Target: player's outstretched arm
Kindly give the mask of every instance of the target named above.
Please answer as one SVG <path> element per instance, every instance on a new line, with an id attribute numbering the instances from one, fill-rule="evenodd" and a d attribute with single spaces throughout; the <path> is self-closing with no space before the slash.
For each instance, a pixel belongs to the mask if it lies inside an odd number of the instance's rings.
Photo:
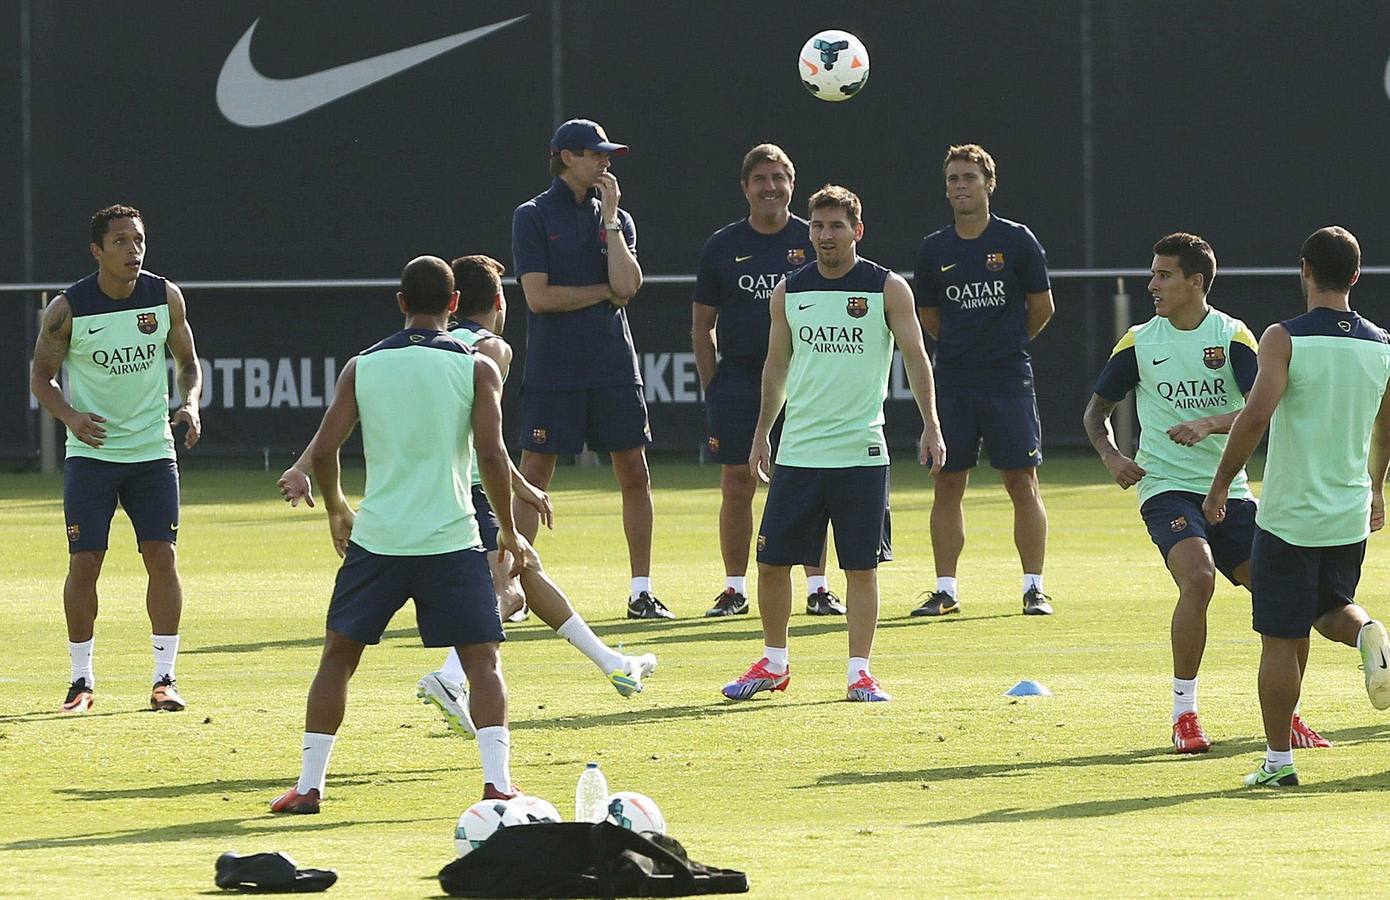
<path id="1" fill-rule="evenodd" d="M 329 519 L 330 534 L 336 551 L 341 558 L 345 554 L 355 515 L 342 491 L 340 477 L 341 471 L 339 451 L 358 421 L 359 413 L 355 397 L 355 374 L 357 358 L 353 357 L 343 369 L 336 383 L 334 397 L 321 422 L 319 428 L 306 451 L 313 473 L 323 488 L 324 505 Z"/>
<path id="2" fill-rule="evenodd" d="M 30 376 L 30 389 L 43 408 L 62 423 L 76 438 L 93 447 L 101 447 L 107 434 L 102 425 L 106 420 L 98 414 L 79 412 L 68 403 L 57 380 L 59 372 L 69 350 L 72 331 L 71 309 L 65 295 L 59 294 L 49 304 L 44 313 L 35 347 Z"/>
<path id="3" fill-rule="evenodd" d="M 926 353 L 921 329 L 917 318 L 913 293 L 903 278 L 894 272 L 885 285 L 885 314 L 888 325 L 903 355 L 904 365 L 910 388 L 917 402 L 924 426 L 919 448 L 919 462 L 930 466 L 933 474 L 938 473 L 944 464 L 948 450 L 941 431 L 935 400 L 934 373 Z"/>
<path id="4" fill-rule="evenodd" d="M 1390 464 L 1390 386 L 1388 384 L 1372 428 L 1370 452 L 1368 466 L 1371 479 L 1372 500 L 1370 527 L 1373 532 L 1383 528 L 1385 524 L 1384 484 Z"/>
<path id="5" fill-rule="evenodd" d="M 1086 408 L 1083 418 L 1084 426 L 1092 445 L 1118 485 L 1126 490 L 1139 482 L 1147 473 L 1138 463 L 1123 454 L 1115 443 L 1110 417 L 1118 402 L 1093 394 Z"/>
<path id="6" fill-rule="evenodd" d="M 1225 448 L 1203 507 L 1209 522 L 1217 523 L 1223 518 L 1229 487 L 1236 474 L 1243 468 L 1265 434 L 1271 418 L 1287 387 L 1289 365 L 1292 350 L 1291 337 L 1285 328 L 1277 323 L 1268 327 L 1259 341 L 1258 372 L 1244 408 L 1240 411 L 1231 427 Z"/>
<path id="7" fill-rule="evenodd" d="M 785 308 L 785 279 L 776 285 L 769 301 L 771 317 L 768 353 L 762 374 L 760 412 L 752 441 L 749 463 L 754 476 L 765 483 L 769 482 L 772 463 L 770 433 L 785 404 L 786 396 L 786 384 L 792 352 L 792 339 Z"/>
<path id="8" fill-rule="evenodd" d="M 170 326 L 166 343 L 175 360 L 175 382 L 180 398 L 180 406 L 172 418 L 173 425 L 186 425 L 185 447 L 191 449 L 198 443 L 201 432 L 200 412 L 202 384 L 202 370 L 198 359 L 192 330 L 187 318 L 186 303 L 181 291 L 173 282 L 166 282 L 166 297 L 170 315 Z"/>

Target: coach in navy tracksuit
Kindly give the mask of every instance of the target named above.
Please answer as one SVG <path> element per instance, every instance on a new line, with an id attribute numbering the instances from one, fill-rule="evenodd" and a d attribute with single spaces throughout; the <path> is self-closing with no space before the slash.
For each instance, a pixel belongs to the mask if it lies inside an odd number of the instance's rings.
<path id="1" fill-rule="evenodd" d="M 528 306 L 528 330 L 522 394 L 522 472 L 533 484 L 547 489 L 553 476 L 557 454 L 578 454 L 585 446 L 608 453 L 623 496 L 623 516 L 632 576 L 627 617 L 637 619 L 673 618 L 673 614 L 652 594 L 650 572 L 653 512 L 645 447 L 651 440 L 640 375 L 624 308 L 642 285 L 642 272 L 636 258 L 636 231 L 631 215 L 618 207 L 621 195 L 616 178 L 608 171 L 612 158 L 628 153 L 628 146 L 611 142 L 597 122 L 574 118 L 561 125 L 550 142 L 551 188 L 515 209 L 512 230 L 514 266 Z M 516 505 L 517 529 L 533 540 L 539 527 L 535 511 Z"/>

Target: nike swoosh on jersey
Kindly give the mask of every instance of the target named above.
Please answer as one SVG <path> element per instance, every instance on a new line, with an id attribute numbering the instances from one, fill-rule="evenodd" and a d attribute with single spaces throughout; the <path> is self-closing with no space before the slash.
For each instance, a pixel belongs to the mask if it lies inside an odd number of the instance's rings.
<path id="1" fill-rule="evenodd" d="M 956 267 L 959 264 L 951 264 L 949 265 L 944 265 L 940 267 L 940 271 L 944 273 Z"/>
<path id="2" fill-rule="evenodd" d="M 751 254 L 747 256 L 735 256 L 735 262 L 738 263 L 744 262 L 753 258 Z"/>
<path id="3" fill-rule="evenodd" d="M 97 328 L 90 328 L 88 332 L 89 336 L 95 334 L 105 329 L 106 326 L 102 326 Z"/>
<path id="4" fill-rule="evenodd" d="M 288 121 L 342 98 L 467 43 L 477 40 L 527 17 L 523 15 L 435 40 L 302 76 L 285 79 L 268 78 L 257 71 L 251 58 L 250 47 L 259 19 L 252 24 L 233 48 L 224 62 L 216 85 L 216 98 L 219 109 L 229 121 L 247 128 L 263 127 Z"/>
<path id="5" fill-rule="evenodd" d="M 1154 359 L 1152 362 L 1153 365 L 1158 365 L 1167 362 L 1172 357 L 1166 357 L 1161 359 Z"/>
<path id="6" fill-rule="evenodd" d="M 812 304 L 802 305 L 798 305 L 798 310 L 803 311 L 807 309 L 811 308 L 816 304 Z"/>

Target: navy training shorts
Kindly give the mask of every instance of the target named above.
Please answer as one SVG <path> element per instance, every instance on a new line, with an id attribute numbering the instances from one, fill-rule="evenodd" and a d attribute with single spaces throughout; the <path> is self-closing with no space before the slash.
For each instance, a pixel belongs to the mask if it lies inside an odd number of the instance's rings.
<path id="1" fill-rule="evenodd" d="M 985 396 L 959 396 L 949 393 L 939 393 L 935 400 L 948 455 L 942 470 L 948 472 L 965 471 L 977 465 L 982 440 L 992 467 L 999 470 L 1014 470 L 1035 467 L 1042 462 L 1040 419 L 1035 398 L 1032 394 L 993 397 Z"/>
<path id="2" fill-rule="evenodd" d="M 585 445 L 597 452 L 622 451 L 644 446 L 652 441 L 642 385 L 627 384 L 578 390 L 533 390 L 523 387 L 521 448 L 535 453 L 572 455 L 581 453 Z"/>
<path id="3" fill-rule="evenodd" d="M 707 425 L 707 449 L 711 459 L 723 465 L 747 465 L 751 454 L 753 437 L 759 416 L 761 400 L 761 369 L 739 364 L 731 364 L 721 361 L 705 393 Z M 780 438 L 783 418 L 780 414 L 770 436 L 774 449 Z"/>
<path id="4" fill-rule="evenodd" d="M 473 484 L 471 488 L 472 501 L 475 509 L 475 520 L 478 526 L 483 547 L 487 552 L 496 552 L 498 548 L 498 534 L 500 530 L 500 523 L 481 484 Z"/>
<path id="5" fill-rule="evenodd" d="M 809 468 L 778 465 L 774 470 L 757 539 L 757 562 L 777 566 L 819 565 L 824 552 L 827 523 L 833 526 L 837 560 L 842 570 L 869 570 L 892 559 L 888 465 L 838 468 Z"/>
<path id="6" fill-rule="evenodd" d="M 392 617 L 410 599 L 414 600 L 417 624 L 422 644 L 428 647 L 448 647 L 504 641 L 505 637 L 498 617 L 497 602 L 486 552 L 481 547 L 423 556 L 393 556 L 374 554 L 350 541 L 344 560 L 338 572 L 327 616 L 327 627 L 363 644 L 378 644 Z"/>
<path id="7" fill-rule="evenodd" d="M 180 491 L 177 463 L 173 458 L 132 463 L 114 462 L 83 457 L 69 457 L 64 464 L 63 493 L 66 528 L 70 553 L 107 550 L 111 523 L 118 501 L 130 519 L 138 542 L 153 541 L 176 543 L 179 521 Z"/>
<path id="8" fill-rule="evenodd" d="M 1216 568 L 1233 584 L 1239 584 L 1234 575 L 1235 569 L 1250 559 L 1255 530 L 1256 502 L 1249 499 L 1229 499 L 1226 505 L 1226 515 L 1220 524 L 1214 525 L 1207 522 L 1202 510 L 1204 496 L 1193 492 L 1167 491 L 1152 496 L 1141 505 L 1140 511 L 1154 544 L 1159 548 L 1166 562 L 1172 548 L 1187 538 L 1201 538 L 1209 545 Z"/>
<path id="9" fill-rule="evenodd" d="M 1273 637 L 1292 639 L 1307 638 L 1315 621 L 1325 614 L 1353 603 L 1365 553 L 1366 542 L 1324 547 L 1305 547 L 1291 544 L 1257 526 L 1252 548 L 1253 587 L 1252 592 L 1252 626 L 1257 633 Z"/>

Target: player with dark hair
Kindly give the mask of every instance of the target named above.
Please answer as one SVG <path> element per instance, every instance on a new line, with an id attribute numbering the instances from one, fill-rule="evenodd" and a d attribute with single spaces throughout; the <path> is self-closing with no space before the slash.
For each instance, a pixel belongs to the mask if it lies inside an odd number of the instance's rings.
<path id="1" fill-rule="evenodd" d="M 1201 510 L 1202 498 L 1219 461 L 1230 428 L 1256 378 L 1256 339 L 1244 323 L 1208 306 L 1207 298 L 1216 272 L 1216 257 L 1209 243 L 1194 234 L 1173 233 L 1154 244 L 1149 288 L 1154 300 L 1155 317 L 1130 329 L 1120 340 L 1098 378 L 1083 420 L 1091 442 L 1119 487 L 1137 487 L 1141 515 L 1180 592 L 1171 621 L 1173 672 L 1172 741 L 1177 753 L 1201 753 L 1213 746 L 1198 718 L 1198 672 L 1206 645 L 1208 609 L 1219 572 L 1232 583 L 1251 588 L 1250 554 L 1255 531 L 1256 506 L 1243 469 L 1235 476 L 1222 523 L 1208 526 Z M 1116 446 L 1109 422 L 1110 413 L 1131 390 L 1136 394 L 1141 433 L 1137 459 L 1130 459 Z M 1295 709 L 1290 724 L 1296 746 L 1327 747 L 1331 744 L 1305 724 Z"/>
<path id="2" fill-rule="evenodd" d="M 911 615 L 935 617 L 960 612 L 957 565 L 965 543 L 963 498 L 982 440 L 1014 506 L 1014 540 L 1023 569 L 1022 606 L 1025 615 L 1049 615 L 1054 611 L 1042 585 L 1048 523 L 1035 469 L 1042 462 L 1041 433 L 1028 346 L 1054 314 L 1044 249 L 1027 226 L 992 215 L 989 204 L 997 183 L 994 159 L 978 144 L 950 146 L 942 165 L 947 197 L 953 212 L 954 224 L 924 238 L 915 265 L 921 326 L 938 342 L 935 363 L 940 392 L 938 401 L 944 438 L 952 453 L 935 480 L 931 516 L 931 537 L 937 577 L 936 588 Z"/>
<path id="3" fill-rule="evenodd" d="M 651 583 L 653 509 L 645 447 L 651 439 L 642 384 L 625 309 L 642 284 L 642 270 L 636 258 L 636 229 L 631 215 L 620 207 L 621 191 L 609 168 L 613 158 L 628 153 L 629 147 L 610 141 L 601 126 L 585 118 L 563 122 L 550 141 L 551 188 L 515 208 L 512 230 L 514 266 L 528 306 L 527 350 L 523 376 L 521 469 L 527 480 L 543 489 L 549 488 L 559 454 L 578 454 L 586 447 L 608 453 L 623 498 L 623 528 L 628 547 L 631 581 L 626 613 L 630 619 L 669 619 L 675 616 L 654 594 Z M 514 510 L 521 532 L 534 539 L 540 523 L 523 503 Z"/>
<path id="4" fill-rule="evenodd" d="M 833 525 L 838 561 L 845 571 L 848 634 L 847 700 L 859 702 L 887 701 L 890 697 L 870 671 L 869 658 L 876 628 L 879 596 L 876 566 L 890 559 L 888 459 L 883 413 L 895 340 L 903 354 L 907 377 L 924 423 L 918 460 L 937 471 L 946 455 L 935 410 L 932 371 L 916 319 L 911 289 L 899 275 L 857 255 L 856 245 L 864 233 L 859 197 L 841 186 L 827 185 L 809 199 L 809 232 L 818 258 L 785 278 L 773 291 L 768 355 L 763 374 L 761 407 L 748 464 L 766 482 L 772 465 L 771 428 L 786 406 L 785 423 L 758 538 L 758 603 L 764 638 L 763 656 L 721 691 L 730 700 L 745 700 L 762 691 L 784 691 L 789 683 L 788 628 L 791 606 L 791 566 L 813 564 L 823 557 L 827 523 Z"/>
<path id="5" fill-rule="evenodd" d="M 753 526 L 752 505 L 758 481 L 747 465 L 758 414 L 761 376 L 770 326 L 769 299 L 781 277 L 804 265 L 813 252 L 806 220 L 791 214 L 789 207 L 795 187 L 795 168 L 789 156 L 779 146 L 765 142 L 750 149 L 741 164 L 740 181 L 750 214 L 718 230 L 706 241 L 701 256 L 692 304 L 692 344 L 707 408 L 709 456 L 721 464 L 720 546 L 726 582 L 706 617 L 747 614 L 746 576 Z M 846 611 L 840 599 L 828 589 L 824 561 L 806 568 L 808 615 L 842 615 Z M 774 442 L 780 434 L 780 422 L 773 432 Z"/>
<path id="6" fill-rule="evenodd" d="M 334 397 L 309 448 L 310 462 L 321 485 L 334 548 L 343 559 L 330 604 L 322 660 L 308 695 L 301 774 L 296 785 L 271 803 L 273 813 L 318 813 L 329 759 L 345 709 L 348 683 L 366 645 L 378 643 L 393 614 L 413 598 L 421 638 L 426 647 L 454 646 L 471 685 L 471 719 L 476 723 L 486 799 L 515 796 L 509 769 L 510 740 L 498 645 L 504 639 L 486 555 L 469 493 L 456 487 L 467 482 L 472 457 L 499 522 L 496 546 L 513 557 L 512 575 L 540 566 L 528 541 L 516 533 L 510 507 L 511 473 L 501 431 L 501 377 L 494 362 L 446 333 L 447 323 L 458 302 L 452 271 L 444 260 L 423 255 L 404 268 L 397 303 L 405 318 L 405 328 L 350 360 L 339 377 Z M 338 453 L 360 419 L 368 473 L 366 494 L 355 514 L 342 491 Z"/>
<path id="7" fill-rule="evenodd" d="M 175 551 L 180 512 L 178 466 L 169 415 L 166 351 L 173 356 L 180 403 L 172 422 L 186 426 L 185 447 L 192 449 L 199 442 L 202 375 L 182 293 L 174 283 L 142 269 L 147 250 L 143 216 L 133 207 L 113 204 L 92 216 L 90 252 L 99 269 L 55 297 L 45 310 L 34 353 L 29 387 L 44 409 L 62 422 L 68 432 L 64 478 L 64 504 L 70 563 L 63 593 L 72 678 L 60 712 L 85 713 L 92 708 L 95 683 L 92 655 L 98 605 L 97 586 L 108 544 L 110 525 L 118 502 L 129 515 L 148 577 L 146 604 L 152 627 L 153 677 L 151 709 L 180 712 L 186 706 L 176 687 L 175 672 L 183 598 Z M 72 402 L 67 401 L 56 377 L 66 363 Z"/>
<path id="8" fill-rule="evenodd" d="M 1264 761 L 1243 782 L 1254 787 L 1298 785 L 1287 724 L 1299 701 L 1312 627 L 1328 638 L 1359 649 L 1367 693 L 1375 709 L 1390 709 L 1390 641 L 1382 624 L 1354 602 L 1368 535 L 1385 525 L 1384 485 L 1390 452 L 1390 335 L 1351 309 L 1348 296 L 1360 273 L 1360 248 L 1347 230 L 1334 226 L 1318 230 L 1305 241 L 1301 254 L 1301 284 L 1307 312 L 1268 327 L 1259 343 L 1259 371 L 1246 405 L 1234 422 L 1202 508 L 1209 523 L 1220 524 L 1228 514 L 1228 497 L 1241 469 L 1269 429 L 1263 487 L 1251 554 L 1253 626 L 1263 641 L 1257 684 L 1267 745 Z"/>

